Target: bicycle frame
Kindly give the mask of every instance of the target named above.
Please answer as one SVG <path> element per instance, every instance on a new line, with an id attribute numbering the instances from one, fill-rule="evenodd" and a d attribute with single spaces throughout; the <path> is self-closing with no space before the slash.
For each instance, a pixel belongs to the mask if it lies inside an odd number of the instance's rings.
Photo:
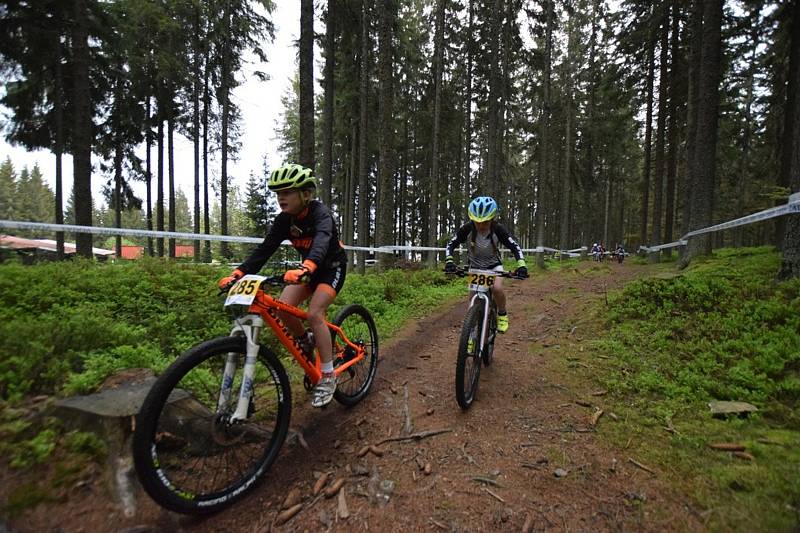
<path id="1" fill-rule="evenodd" d="M 243 376 L 236 408 L 230 419 L 230 423 L 247 418 L 255 373 L 256 363 L 259 350 L 258 337 L 265 324 L 273 331 L 278 339 L 301 366 L 312 384 L 316 384 L 322 377 L 320 357 L 315 357 L 312 363 L 305 357 L 296 339 L 278 316 L 279 309 L 304 321 L 309 317 L 307 312 L 279 300 L 259 289 L 253 303 L 248 309 L 247 314 L 237 319 L 230 335 L 240 334 L 245 337 L 247 344 Z M 231 398 L 233 380 L 237 367 L 235 354 L 229 354 L 223 374 L 218 403 L 218 409 L 222 409 Z M 337 375 L 365 358 L 364 350 L 347 338 L 342 329 L 326 320 L 325 324 L 329 330 L 335 333 L 349 347 L 355 351 L 356 356 L 333 370 Z"/>

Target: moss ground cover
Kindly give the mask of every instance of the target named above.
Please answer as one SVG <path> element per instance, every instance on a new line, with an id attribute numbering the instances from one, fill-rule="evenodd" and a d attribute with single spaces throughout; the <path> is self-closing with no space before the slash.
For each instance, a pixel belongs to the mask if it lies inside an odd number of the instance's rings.
<path id="1" fill-rule="evenodd" d="M 646 462 L 657 465 L 679 489 L 692 495 L 712 530 L 763 531 L 787 531 L 800 526 L 800 280 L 777 284 L 773 280 L 779 265 L 779 254 L 767 248 L 716 251 L 712 258 L 694 262 L 687 271 L 668 279 L 654 278 L 637 281 L 611 297 L 597 324 L 599 336 L 592 344 L 592 351 L 601 356 L 594 364 L 602 370 L 593 378 L 610 393 L 613 407 L 622 422 L 604 424 L 601 434 Z M 759 408 L 759 413 L 748 418 L 712 419 L 707 403 L 712 400 L 734 400 L 750 402 Z M 750 457 L 712 450 L 709 443 L 731 442 L 743 445 Z"/>

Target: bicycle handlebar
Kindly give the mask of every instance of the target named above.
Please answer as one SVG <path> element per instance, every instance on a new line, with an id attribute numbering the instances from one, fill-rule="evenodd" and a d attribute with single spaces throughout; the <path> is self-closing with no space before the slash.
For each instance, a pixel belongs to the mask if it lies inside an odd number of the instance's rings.
<path id="1" fill-rule="evenodd" d="M 461 277 L 465 277 L 469 271 L 469 267 L 465 266 L 457 266 L 455 272 L 450 272 L 444 271 L 445 274 L 454 275 Z M 513 272 L 507 271 L 499 271 L 494 273 L 494 275 L 505 278 L 521 280 L 526 279 L 525 277 L 519 276 L 514 275 Z"/>

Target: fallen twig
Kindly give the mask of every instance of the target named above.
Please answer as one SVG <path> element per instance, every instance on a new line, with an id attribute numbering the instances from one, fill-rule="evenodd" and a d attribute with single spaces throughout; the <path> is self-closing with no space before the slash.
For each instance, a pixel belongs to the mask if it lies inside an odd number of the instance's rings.
<path id="1" fill-rule="evenodd" d="M 432 518 L 429 518 L 429 520 L 432 524 L 441 529 L 446 531 L 449 529 L 445 525 L 439 522 L 438 522 Z"/>
<path id="2" fill-rule="evenodd" d="M 632 458 L 629 458 L 629 462 L 636 466 L 637 467 L 650 473 L 653 475 L 657 476 L 657 473 L 653 470 Z"/>
<path id="3" fill-rule="evenodd" d="M 452 432 L 452 429 L 448 428 L 446 429 L 440 429 L 434 430 L 424 431 L 409 435 L 404 436 L 390 437 L 384 439 L 378 442 L 376 445 L 377 446 L 390 442 L 406 441 L 411 440 L 420 440 L 429 437 L 449 432 Z"/>
<path id="4" fill-rule="evenodd" d="M 592 416 L 590 421 L 592 426 L 596 426 L 597 423 L 604 413 L 605 412 L 601 409 L 597 409 Z"/>
<path id="5" fill-rule="evenodd" d="M 404 384 L 403 405 L 403 410 L 404 422 L 402 430 L 402 434 L 407 435 L 413 433 L 413 425 L 411 419 L 408 398 L 408 386 Z"/>
<path id="6" fill-rule="evenodd" d="M 501 497 L 489 489 L 485 487 L 481 488 L 493 497 L 499 501 L 503 503 L 507 502 Z"/>

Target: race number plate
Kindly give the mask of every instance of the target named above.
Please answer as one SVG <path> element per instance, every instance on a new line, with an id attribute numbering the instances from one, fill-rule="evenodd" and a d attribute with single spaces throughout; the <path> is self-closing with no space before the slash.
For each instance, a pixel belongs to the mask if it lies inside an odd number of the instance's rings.
<path id="1" fill-rule="evenodd" d="M 245 275 L 236 282 L 231 288 L 228 293 L 224 306 L 237 305 L 245 305 L 249 306 L 253 303 L 259 287 L 262 282 L 266 277 L 255 275 Z"/>
<path id="2" fill-rule="evenodd" d="M 483 292 L 488 291 L 493 286 L 496 276 L 495 272 L 491 271 L 477 270 L 469 270 L 467 278 L 469 290 Z"/>

